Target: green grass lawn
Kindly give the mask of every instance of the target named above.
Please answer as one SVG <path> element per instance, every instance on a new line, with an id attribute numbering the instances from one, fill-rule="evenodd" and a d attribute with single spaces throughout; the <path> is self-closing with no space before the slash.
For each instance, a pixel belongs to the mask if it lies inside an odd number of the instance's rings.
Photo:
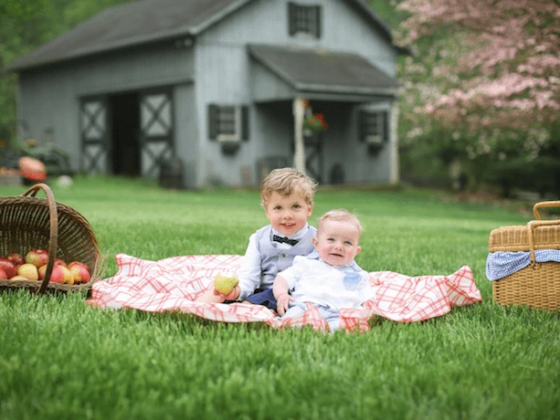
<path id="1" fill-rule="evenodd" d="M 529 218 L 495 206 L 452 201 L 444 194 L 428 191 L 318 191 L 312 225 L 325 210 L 342 207 L 357 212 L 365 228 L 357 261 L 367 271 L 391 270 L 409 275 L 450 274 L 465 264 L 471 267 L 485 302 L 455 309 L 448 315 L 422 323 L 403 324 L 380 319 L 367 334 L 336 333 L 326 336 L 308 329 L 280 331 L 258 324 L 220 324 L 177 313 L 153 314 L 130 310 L 106 311 L 85 306 L 83 295 L 73 294 L 62 297 L 35 297 L 24 291 L 0 294 L 0 419 L 73 419 L 290 418 L 455 419 L 558 419 L 560 415 L 560 327 L 558 314 L 517 307 L 504 308 L 492 302 L 491 284 L 484 275 L 489 231 L 501 226 L 527 223 Z M 166 191 L 143 181 L 80 178 L 68 189 L 52 188 L 57 200 L 81 212 L 90 222 L 108 262 L 105 278 L 117 271 L 114 256 L 119 252 L 150 260 L 190 254 L 243 254 L 250 234 L 267 222 L 256 191 Z M 0 196 L 20 195 L 25 188 L 0 187 Z"/>

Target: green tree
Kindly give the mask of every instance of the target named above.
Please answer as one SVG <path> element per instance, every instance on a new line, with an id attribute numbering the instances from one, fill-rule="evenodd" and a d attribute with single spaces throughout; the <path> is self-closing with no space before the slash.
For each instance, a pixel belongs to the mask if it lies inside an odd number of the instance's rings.
<path id="1" fill-rule="evenodd" d="M 17 135 L 17 75 L 3 70 L 6 65 L 32 51 L 41 45 L 55 38 L 79 23 L 106 8 L 117 4 L 124 3 L 131 0 L 36 0 L 1 0 L 0 5 L 0 140 L 15 142 Z"/>

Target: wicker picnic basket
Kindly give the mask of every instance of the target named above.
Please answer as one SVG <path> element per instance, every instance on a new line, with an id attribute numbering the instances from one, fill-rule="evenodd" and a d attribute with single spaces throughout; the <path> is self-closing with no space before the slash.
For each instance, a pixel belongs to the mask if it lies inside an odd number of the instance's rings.
<path id="1" fill-rule="evenodd" d="M 55 201 L 52 191 L 46 184 L 36 184 L 20 196 L 0 198 L 0 256 L 4 257 L 8 254 L 16 252 L 24 256 L 29 250 L 43 248 L 49 252 L 49 258 L 45 275 L 43 281 L 11 280 L 0 280 L 0 291 L 11 290 L 25 288 L 40 294 L 48 292 L 88 291 L 94 282 L 99 279 L 101 259 L 97 241 L 89 223 L 80 213 L 70 207 Z M 72 285 L 49 282 L 55 258 L 59 258 L 68 263 L 74 261 L 81 261 L 90 268 L 91 278 L 88 283 Z M 43 191 L 47 198 L 41 198 L 35 197 L 39 191 Z"/>
<path id="2" fill-rule="evenodd" d="M 547 249 L 560 250 L 560 220 L 554 220 L 542 221 L 539 214 L 538 209 L 545 208 L 560 207 L 560 201 L 536 203 L 533 209 L 536 220 L 530 222 L 525 226 L 516 226 L 502 227 L 491 231 L 489 239 L 489 252 L 507 251 L 512 252 L 524 251 L 530 253 L 530 265 L 504 278 L 493 281 L 493 296 L 496 302 L 502 305 L 527 305 L 537 309 L 560 310 L 560 263 L 556 262 L 537 263 L 535 259 L 535 251 Z"/>

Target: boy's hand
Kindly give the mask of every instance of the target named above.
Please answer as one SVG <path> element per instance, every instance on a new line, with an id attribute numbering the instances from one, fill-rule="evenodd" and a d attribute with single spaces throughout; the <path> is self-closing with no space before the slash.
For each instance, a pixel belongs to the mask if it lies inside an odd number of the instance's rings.
<path id="1" fill-rule="evenodd" d="M 227 295 L 225 295 L 219 292 L 214 288 L 213 292 L 215 296 L 218 296 L 221 300 L 221 302 L 233 300 L 237 300 L 241 292 L 240 288 L 239 286 L 235 286 L 231 292 Z"/>
<path id="2" fill-rule="evenodd" d="M 216 291 L 213 286 L 210 286 L 202 295 L 195 300 L 196 302 L 215 303 L 223 303 L 225 298 L 224 295 L 221 295 L 217 292 Z"/>
<path id="3" fill-rule="evenodd" d="M 277 311 L 280 316 L 283 316 L 288 309 L 289 307 L 289 302 L 292 301 L 296 302 L 296 299 L 291 296 L 287 293 L 282 293 L 277 299 Z"/>

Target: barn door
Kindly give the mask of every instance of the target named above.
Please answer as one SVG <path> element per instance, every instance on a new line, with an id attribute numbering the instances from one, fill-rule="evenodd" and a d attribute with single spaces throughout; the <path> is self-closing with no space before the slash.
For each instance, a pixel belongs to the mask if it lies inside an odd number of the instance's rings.
<path id="1" fill-rule="evenodd" d="M 159 90 L 157 91 L 142 92 L 140 99 L 140 133 L 142 169 L 142 175 L 146 176 L 155 177 L 159 176 L 160 164 L 174 156 L 174 138 L 173 107 L 172 94 L 171 90 Z"/>
<path id="2" fill-rule="evenodd" d="M 81 169 L 87 173 L 106 173 L 107 169 L 107 165 L 108 145 L 109 141 L 108 136 L 108 122 L 107 101 L 105 97 L 100 97 L 96 98 L 85 98 L 81 100 L 80 115 L 80 125 L 82 146 L 81 157 Z"/>

